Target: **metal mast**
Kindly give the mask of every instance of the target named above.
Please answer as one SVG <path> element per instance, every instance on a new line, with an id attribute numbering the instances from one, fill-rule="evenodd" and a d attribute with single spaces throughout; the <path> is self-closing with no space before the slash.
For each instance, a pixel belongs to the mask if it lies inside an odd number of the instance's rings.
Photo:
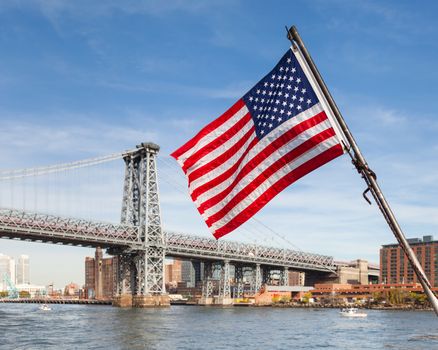
<path id="1" fill-rule="evenodd" d="M 367 191 L 370 191 L 389 226 L 408 258 L 435 312 L 438 317 L 438 300 L 431 289 L 431 285 L 426 276 L 417 258 L 406 239 L 394 215 L 381 190 L 377 182 L 375 173 L 369 167 L 348 127 L 341 113 L 333 99 L 327 87 L 303 42 L 295 26 L 292 26 L 288 31 L 288 38 L 292 43 L 295 50 L 299 50 L 303 56 L 322 92 L 346 138 L 349 144 L 350 149 L 348 150 L 352 158 L 353 163 L 367 185 Z M 296 48 L 295 42 L 299 46 Z"/>

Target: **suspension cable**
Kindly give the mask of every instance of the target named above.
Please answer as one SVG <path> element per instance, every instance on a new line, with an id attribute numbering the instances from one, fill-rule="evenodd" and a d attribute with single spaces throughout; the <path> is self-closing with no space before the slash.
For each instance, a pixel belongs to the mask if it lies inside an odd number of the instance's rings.
<path id="1" fill-rule="evenodd" d="M 12 181 L 21 178 L 34 177 L 49 174 L 54 174 L 75 169 L 89 167 L 123 158 L 124 155 L 131 151 L 125 151 L 111 154 L 104 156 L 96 157 L 83 160 L 60 164 L 31 168 L 7 170 L 0 170 L 0 181 Z M 163 157 L 158 157 L 159 161 L 168 168 L 168 171 L 160 172 L 159 175 L 162 175 L 163 180 L 179 192 L 186 194 L 187 192 L 187 187 L 180 182 L 181 177 L 174 177 L 168 172 L 176 172 L 181 169 L 174 163 Z M 266 233 L 262 231 L 258 225 L 262 226 L 278 238 L 279 238 L 295 249 L 302 251 L 302 250 L 292 243 L 282 235 L 278 233 L 268 226 L 259 220 L 253 217 L 251 220 L 259 225 L 252 223 L 252 229 L 245 227 L 244 229 L 248 232 L 256 235 L 258 237 L 252 237 L 257 240 L 261 238 L 266 242 L 267 240 Z"/>
<path id="2" fill-rule="evenodd" d="M 0 171 L 0 181 L 8 180 L 17 178 L 21 178 L 34 176 L 38 176 L 52 173 L 56 173 L 69 170 L 74 169 L 92 166 L 103 163 L 109 162 L 114 160 L 123 158 L 124 155 L 130 151 L 126 151 L 112 154 L 73 162 L 40 167 L 20 169 L 10 170 L 4 170 Z"/>

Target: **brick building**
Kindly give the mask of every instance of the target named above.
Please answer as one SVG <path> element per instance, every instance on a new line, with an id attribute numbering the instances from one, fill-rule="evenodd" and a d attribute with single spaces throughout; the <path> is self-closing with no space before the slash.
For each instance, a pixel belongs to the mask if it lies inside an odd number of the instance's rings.
<path id="1" fill-rule="evenodd" d="M 64 291 L 64 296 L 73 297 L 78 297 L 80 289 L 78 284 L 72 282 L 65 286 Z"/>
<path id="2" fill-rule="evenodd" d="M 288 272 L 289 286 L 304 286 L 305 282 L 305 273 L 291 270 Z"/>
<path id="3" fill-rule="evenodd" d="M 165 264 L 165 282 L 166 286 L 170 285 L 171 286 L 176 287 L 178 283 L 182 281 L 182 261 L 174 258 L 173 262 Z"/>
<path id="4" fill-rule="evenodd" d="M 113 257 L 103 258 L 103 254 L 101 248 L 96 248 L 96 249 L 94 258 L 86 257 L 85 262 L 85 293 L 88 298 L 103 299 L 109 299 L 113 297 L 115 282 L 114 274 L 117 267 L 117 259 Z"/>
<path id="5" fill-rule="evenodd" d="M 381 269 L 380 276 L 380 283 L 386 283 L 390 284 L 399 283 L 417 283 L 418 281 L 416 275 L 409 262 L 406 255 L 398 244 L 390 244 L 386 245 L 383 245 L 380 251 L 380 265 Z M 438 287 L 438 241 L 434 241 L 432 236 L 423 236 L 423 239 L 419 238 L 407 239 L 410 245 L 416 255 L 418 260 L 423 268 L 426 275 L 433 287 Z"/>
<path id="6" fill-rule="evenodd" d="M 405 284 L 379 284 L 357 285 L 334 283 L 332 284 L 315 284 L 314 289 L 311 290 L 312 296 L 319 300 L 326 299 L 333 301 L 337 300 L 340 301 L 346 298 L 365 299 L 373 298 L 376 293 L 384 293 L 393 290 L 400 290 L 407 292 L 422 293 L 422 289 L 421 285 L 417 283 Z"/>

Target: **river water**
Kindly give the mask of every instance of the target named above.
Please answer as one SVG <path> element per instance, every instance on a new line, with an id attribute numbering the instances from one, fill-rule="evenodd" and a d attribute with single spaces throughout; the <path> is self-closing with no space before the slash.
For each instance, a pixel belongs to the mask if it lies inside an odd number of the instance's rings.
<path id="1" fill-rule="evenodd" d="M 352 319 L 343 317 L 334 309 L 247 308 L 243 307 L 227 308 L 184 306 L 175 306 L 165 309 L 121 309 L 107 306 L 71 305 L 51 305 L 52 311 L 40 311 L 37 304 L 0 304 L 0 349 L 188 349 L 321 349 L 438 349 L 438 319 L 433 312 L 423 311 L 381 311 L 367 310 L 368 317 L 363 319 Z"/>

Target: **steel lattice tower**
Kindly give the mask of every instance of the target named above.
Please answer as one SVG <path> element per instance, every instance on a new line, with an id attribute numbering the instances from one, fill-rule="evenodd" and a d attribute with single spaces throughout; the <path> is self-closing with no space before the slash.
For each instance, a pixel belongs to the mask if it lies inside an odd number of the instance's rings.
<path id="1" fill-rule="evenodd" d="M 117 286 L 117 295 L 121 297 L 131 293 L 133 306 L 154 306 L 168 303 L 162 297 L 165 293 L 164 268 L 165 248 L 164 235 L 162 230 L 158 190 L 157 167 L 157 154 L 160 146 L 152 143 L 142 143 L 137 149 L 124 155 L 125 169 L 124 189 L 121 218 L 121 224 L 139 227 L 138 234 L 144 249 L 118 253 Z"/>

